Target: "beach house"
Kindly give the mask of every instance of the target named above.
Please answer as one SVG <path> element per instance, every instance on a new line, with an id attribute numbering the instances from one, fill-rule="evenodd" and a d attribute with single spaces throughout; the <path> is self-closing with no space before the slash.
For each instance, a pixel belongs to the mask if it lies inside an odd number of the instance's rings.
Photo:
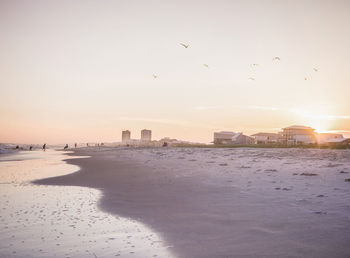
<path id="1" fill-rule="evenodd" d="M 304 126 L 298 125 L 294 125 L 281 129 L 283 130 L 281 134 L 282 136 L 282 142 L 289 145 L 300 144 L 313 144 L 317 143 L 317 140 L 316 135 L 313 128 L 311 127 Z"/>
<path id="2" fill-rule="evenodd" d="M 345 139 L 342 134 L 326 133 L 320 133 L 319 135 L 318 133 L 317 139 L 319 144 L 324 144 L 329 142 L 333 142 L 342 141 L 344 139 Z"/>
<path id="3" fill-rule="evenodd" d="M 241 132 L 237 133 L 228 131 L 222 131 L 220 132 L 214 132 L 214 144 L 252 144 L 254 143 L 254 139 L 251 137 L 245 135 Z"/>
<path id="4" fill-rule="evenodd" d="M 349 147 L 350 145 L 350 138 L 345 138 L 342 134 L 328 133 L 320 133 L 317 138 L 318 138 L 318 143 L 322 145 L 327 145 L 333 147 Z"/>
<path id="5" fill-rule="evenodd" d="M 280 141 L 281 137 L 281 135 L 276 133 L 269 133 L 259 132 L 261 133 L 257 133 L 250 136 L 254 138 L 254 143 L 257 144 L 261 144 L 276 143 Z"/>

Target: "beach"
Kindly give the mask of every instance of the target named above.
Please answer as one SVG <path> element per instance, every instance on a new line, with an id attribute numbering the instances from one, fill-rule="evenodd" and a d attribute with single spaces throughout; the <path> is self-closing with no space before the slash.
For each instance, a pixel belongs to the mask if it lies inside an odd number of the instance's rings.
<path id="1" fill-rule="evenodd" d="M 350 183 L 346 181 L 350 176 L 350 150 L 303 149 L 297 148 L 286 149 L 230 148 L 102 148 L 77 148 L 73 153 L 68 155 L 66 162 L 80 167 L 79 171 L 67 175 L 38 180 L 36 184 L 62 186 L 82 186 L 97 189 L 102 192 L 97 206 L 103 211 L 115 216 L 120 216 L 140 222 L 148 227 L 163 239 L 168 251 L 178 257 L 339 257 L 350 257 Z M 89 156 L 89 158 L 71 158 L 77 156 Z"/>
<path id="2" fill-rule="evenodd" d="M 0 202 L 1 206 L 0 219 L 0 257 L 120 257 L 173 257 L 164 244 L 163 240 L 149 228 L 145 225 L 137 221 L 117 215 L 112 215 L 102 211 L 98 207 L 102 193 L 97 189 L 75 186 L 57 186 L 35 185 L 31 181 L 40 179 L 66 175 L 76 172 L 80 168 L 63 161 L 69 152 L 47 150 L 46 152 L 40 151 L 22 151 L 5 155 L 0 155 Z M 75 157 L 83 160 L 89 157 Z"/>
<path id="3" fill-rule="evenodd" d="M 132 258 L 350 258 L 350 78 L 349 71 L 350 49 L 350 0 L 294 1 L 258 0 L 190 1 L 156 0 L 149 1 L 41 0 L 0 0 L 0 258 L 109 258 L 113 257 Z"/>

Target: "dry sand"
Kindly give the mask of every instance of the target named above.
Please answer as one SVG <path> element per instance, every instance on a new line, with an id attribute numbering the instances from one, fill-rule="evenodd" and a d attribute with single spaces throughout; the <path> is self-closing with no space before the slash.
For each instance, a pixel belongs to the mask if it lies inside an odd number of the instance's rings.
<path id="1" fill-rule="evenodd" d="M 82 169 L 73 174 L 41 180 L 36 183 L 54 185 L 87 186 L 101 190 L 103 194 L 99 204 L 100 208 L 107 212 L 143 222 L 161 235 L 171 251 L 180 257 L 289 257 L 350 257 L 350 183 L 345 181 L 350 175 L 350 150 L 287 149 L 251 149 L 247 148 L 233 149 L 159 148 L 87 148 L 76 150 L 74 155 L 87 155 L 92 157 L 87 159 L 67 159 L 68 163 L 77 165 Z"/>

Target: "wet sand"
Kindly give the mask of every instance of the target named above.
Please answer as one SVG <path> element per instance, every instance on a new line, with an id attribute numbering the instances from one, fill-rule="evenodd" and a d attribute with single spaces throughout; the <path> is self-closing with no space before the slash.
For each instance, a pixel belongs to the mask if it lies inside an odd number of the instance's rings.
<path id="1" fill-rule="evenodd" d="M 78 165 L 81 169 L 73 174 L 36 181 L 41 184 L 54 185 L 86 186 L 102 190 L 102 195 L 99 206 L 102 210 L 118 216 L 128 217 L 142 222 L 161 235 L 170 251 L 181 257 L 344 257 L 350 257 L 350 183 L 345 181 L 350 175 L 350 152 L 346 150 L 260 149 L 202 149 L 180 148 L 146 149 L 100 148 L 77 149 L 73 155 L 87 155 L 92 157 L 87 159 L 67 159 L 68 164 Z"/>
<path id="2" fill-rule="evenodd" d="M 138 258 L 151 257 L 173 257 L 164 244 L 163 240 L 146 226 L 134 220 L 118 216 L 113 216 L 99 210 L 97 205 L 101 197 L 101 191 L 92 188 L 72 186 L 56 186 L 34 185 L 30 181 L 41 178 L 45 178 L 73 173 L 79 169 L 77 166 L 67 164 L 61 160 L 66 157 L 63 153 L 49 150 L 45 152 L 39 151 L 17 153 L 0 157 L 0 257 L 134 257 Z"/>

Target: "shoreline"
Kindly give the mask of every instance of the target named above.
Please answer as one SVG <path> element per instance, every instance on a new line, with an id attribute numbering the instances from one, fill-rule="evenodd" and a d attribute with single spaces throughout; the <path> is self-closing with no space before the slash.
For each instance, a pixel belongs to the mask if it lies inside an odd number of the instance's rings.
<path id="1" fill-rule="evenodd" d="M 332 197 L 332 189 L 336 186 L 346 187 L 344 179 L 324 185 L 319 176 L 314 178 L 293 175 L 293 169 L 301 169 L 306 163 L 302 161 L 297 162 L 298 167 L 292 167 L 288 175 L 275 173 L 277 169 L 265 168 L 261 174 L 238 162 L 251 155 L 253 163 L 257 154 L 262 152 L 257 149 L 231 149 L 159 148 L 96 148 L 74 150 L 67 156 L 92 156 L 87 159 L 67 159 L 66 162 L 80 167 L 79 171 L 69 175 L 39 180 L 34 183 L 50 185 L 86 186 L 100 190 L 102 195 L 98 205 L 102 211 L 140 221 L 162 236 L 170 251 L 181 257 L 331 257 L 347 257 L 350 253 L 350 248 L 346 244 L 350 239 L 350 220 L 348 215 L 343 215 L 350 211 L 350 207 L 345 205 L 350 199 L 349 191 L 345 188 L 340 192 L 345 198 L 344 202 L 332 204 L 338 197 L 339 191 Z M 310 188 L 316 192 L 318 186 L 322 188 L 318 191 L 329 197 L 323 199 L 330 205 L 338 205 L 344 209 L 340 214 L 330 216 L 332 210 L 322 211 L 321 199 L 316 197 L 305 188 L 305 184 L 321 184 Z M 325 160 L 325 173 L 334 168 L 326 166 L 330 161 L 326 159 L 329 154 L 349 157 L 348 151 L 326 150 L 319 150 Z M 241 164 L 240 168 L 227 163 L 231 161 L 226 157 L 226 163 L 214 163 L 223 156 L 227 156 L 226 152 L 232 152 L 233 161 Z M 299 203 L 296 198 L 305 195 L 310 195 L 311 203 Z M 266 181 L 278 176 L 285 187 Z M 289 165 L 289 154 L 285 153 L 281 160 Z M 324 234 L 330 230 L 334 231 L 330 240 Z M 262 162 L 271 158 L 264 152 Z M 206 161 L 197 160 L 204 155 L 209 155 Z M 305 153 L 319 151 L 311 149 L 304 149 Z M 293 155 L 303 155 L 298 148 Z M 210 154 L 216 158 L 209 163 Z M 264 183 L 254 188 L 252 184 Z M 345 163 L 346 169 L 350 168 L 349 163 Z M 212 176 L 219 170 L 221 174 Z M 277 152 L 273 149 L 266 152 Z M 343 229 L 337 227 L 348 227 Z"/>
<path id="2" fill-rule="evenodd" d="M 68 152 L 59 152 L 50 150 L 46 152 L 38 151 L 20 153 L 8 156 L 0 162 L 0 202 L 2 206 L 0 232 L 0 257 L 7 257 L 110 257 L 115 256 L 140 258 L 165 257 L 173 257 L 163 244 L 162 239 L 145 225 L 133 220 L 119 216 L 113 216 L 102 211 L 98 206 L 102 193 L 99 189 L 76 186 L 59 186 L 36 184 L 35 181 L 57 177 L 68 176 L 77 172 L 80 168 L 64 161 L 67 157 Z M 81 159 L 86 159 L 86 157 L 76 157 Z M 76 158 L 70 156 L 70 160 Z"/>

